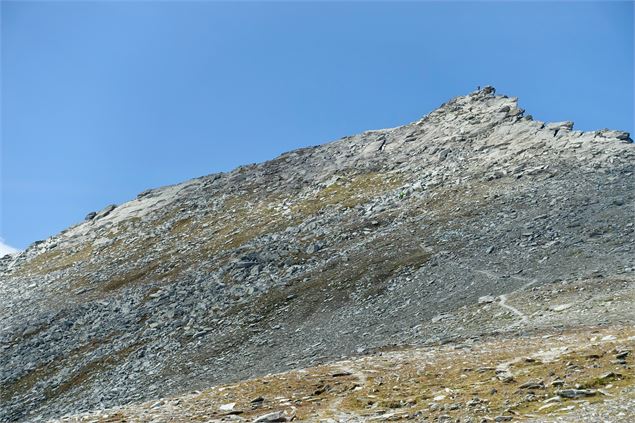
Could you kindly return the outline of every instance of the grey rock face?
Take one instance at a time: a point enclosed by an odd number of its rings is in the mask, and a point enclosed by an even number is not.
[[[582,397],[595,396],[597,393],[597,391],[589,389],[564,389],[566,390],[561,390],[556,393],[563,398],[578,398]]]
[[[395,344],[445,343],[462,336],[476,336],[519,328],[502,323],[500,316],[466,334],[453,313],[481,302],[480,309],[500,307],[523,323],[528,319],[504,301],[507,293],[587,278],[631,277],[635,268],[633,251],[634,147],[628,134],[618,131],[576,132],[570,122],[549,124],[524,118],[515,98],[494,95],[494,88],[487,88],[449,101],[417,122],[396,128],[369,131],[319,146],[290,151],[273,160],[144,192],[131,202],[105,208],[91,218],[0,262],[0,421],[33,420],[185,392],[219,383],[326,362],[344,356],[367,354]],[[478,301],[487,296],[501,301]]]

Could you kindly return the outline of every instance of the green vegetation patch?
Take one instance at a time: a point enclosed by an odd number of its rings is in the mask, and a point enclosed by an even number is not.
[[[325,207],[336,205],[346,208],[351,208],[364,203],[374,197],[378,196],[398,187],[403,184],[403,179],[398,175],[388,175],[374,172],[372,173],[361,174],[343,177],[333,184],[320,190],[313,196],[295,203],[291,208],[293,212],[303,216],[308,216],[317,213]]]
[[[88,260],[93,252],[93,246],[87,243],[83,243],[76,251],[72,252],[61,249],[53,249],[40,254],[20,266],[13,275],[20,276],[46,274],[65,269],[74,265],[82,263]]]

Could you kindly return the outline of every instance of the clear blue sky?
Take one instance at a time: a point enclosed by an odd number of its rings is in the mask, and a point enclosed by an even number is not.
[[[492,84],[502,93],[519,97],[522,106],[538,120],[574,120],[577,129],[592,130],[606,127],[633,131],[633,2],[357,3],[80,2],[2,2],[2,104],[1,235],[7,244],[22,248],[82,220],[87,212],[134,198],[142,190],[272,158],[287,150],[324,142],[372,128],[390,127],[416,120],[453,96],[466,94],[480,85]]]

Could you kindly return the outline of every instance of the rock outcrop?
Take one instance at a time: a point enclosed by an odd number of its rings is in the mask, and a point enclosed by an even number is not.
[[[398,128],[369,131],[315,147],[294,150],[270,161],[145,192],[129,202],[89,214],[84,221],[0,263],[0,421],[35,420],[161,397],[271,373],[372,353],[394,345],[433,345],[501,333],[527,333],[553,327],[616,322],[632,324],[635,318],[627,300],[614,314],[579,313],[579,307],[553,309],[560,304],[543,292],[549,287],[583,280],[594,281],[587,290],[621,291],[627,299],[633,291],[634,145],[626,132],[607,130],[588,132],[574,130],[571,122],[543,123],[526,116],[515,98],[495,95],[491,86],[452,100],[420,120]],[[537,325],[520,306],[508,303],[508,294],[533,290],[545,296],[531,300],[550,317]],[[495,308],[501,315],[482,313],[483,307]]]

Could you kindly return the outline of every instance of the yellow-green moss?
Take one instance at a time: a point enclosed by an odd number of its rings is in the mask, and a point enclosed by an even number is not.
[[[365,202],[374,197],[396,188],[404,182],[398,175],[389,175],[378,173],[368,173],[347,177],[343,177],[333,184],[320,190],[313,196],[302,200],[294,204],[291,208],[293,212],[303,216],[315,214],[327,206],[338,205],[342,207],[349,208],[356,206]]]
[[[29,274],[46,274],[64,269],[84,262],[89,259],[93,251],[93,246],[85,242],[75,251],[71,253],[65,250],[59,249],[55,249],[44,252],[31,259],[18,268],[15,274],[17,276],[25,276]]]

